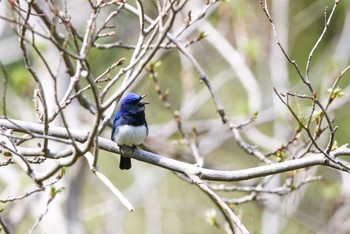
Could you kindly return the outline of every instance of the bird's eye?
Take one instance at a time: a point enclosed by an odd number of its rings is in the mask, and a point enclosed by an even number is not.
[[[142,103],[138,103],[138,107],[142,110],[145,110],[145,105]]]

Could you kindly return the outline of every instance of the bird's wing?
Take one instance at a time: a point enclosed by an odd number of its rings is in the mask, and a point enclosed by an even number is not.
[[[111,136],[112,141],[114,141],[114,136],[116,131],[118,131],[118,130],[117,126],[123,123],[124,121],[124,119],[120,113],[121,112],[118,112],[114,114],[113,119],[112,131]]]

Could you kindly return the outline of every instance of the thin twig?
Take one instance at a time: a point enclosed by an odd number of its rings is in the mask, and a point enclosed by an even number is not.
[[[324,12],[325,19],[325,23],[324,28],[318,39],[314,45],[312,49],[309,54],[306,66],[306,74],[305,78],[308,83],[310,83],[310,79],[309,74],[310,66],[312,59],[314,53],[323,39],[326,33],[332,19],[335,11],[340,1],[341,0],[335,0],[334,3],[333,7],[329,16],[327,20],[327,7]]]
[[[245,234],[249,234],[248,230],[246,228],[239,218],[237,216],[223,200],[206,185],[199,177],[192,175],[188,175],[189,177],[193,182],[195,184],[201,189],[215,202],[226,218],[231,227],[232,232],[234,232],[234,227],[238,227],[237,228],[241,233]]]

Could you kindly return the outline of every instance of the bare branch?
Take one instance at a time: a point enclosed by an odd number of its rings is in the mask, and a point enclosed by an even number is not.
[[[228,181],[237,181],[244,180],[266,176],[313,166],[320,165],[332,167],[339,170],[344,170],[343,166],[336,163],[341,160],[334,162],[329,160],[321,153],[298,159],[295,159],[278,163],[246,169],[233,171],[226,171],[214,170],[202,168],[175,160],[159,155],[152,153],[127,147],[123,151],[123,155],[167,169],[185,174],[191,174],[196,175],[205,180]],[[4,119],[0,119],[0,126],[19,131],[23,131],[24,130],[38,133],[43,132],[43,126],[40,124],[28,123],[20,121],[11,121]],[[99,148],[110,152],[119,153],[119,147],[112,141],[99,137],[98,142]],[[64,138],[68,136],[67,129],[60,127],[51,127],[48,135]],[[70,131],[73,138],[77,141],[84,143],[88,137],[88,132],[71,129]],[[343,145],[330,153],[331,157],[335,159],[339,156],[344,155],[350,155],[350,149],[347,148],[347,145]],[[36,177],[42,179],[47,178],[48,175],[40,175]],[[74,161],[69,161],[68,165],[74,163]],[[348,166],[346,162],[342,162],[344,165]],[[12,122],[16,123],[15,126]]]
[[[231,229],[234,230],[234,227],[238,227],[237,228],[240,232],[244,234],[248,234],[249,232],[236,215],[230,208],[227,204],[225,204],[221,198],[216,194],[207,186],[203,183],[203,181],[199,179],[199,177],[192,175],[188,175],[192,181],[208,195],[211,199],[215,201],[215,202],[226,217],[231,226]]]

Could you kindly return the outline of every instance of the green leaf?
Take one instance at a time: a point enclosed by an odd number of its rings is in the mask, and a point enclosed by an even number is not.
[[[199,32],[197,35],[197,36],[196,40],[199,41],[203,39],[207,36],[205,33],[206,32]]]
[[[339,146],[337,141],[335,140],[333,143],[331,150],[332,151],[338,148]]]
[[[53,186],[51,186],[50,189],[50,195],[51,197],[55,197],[55,196],[57,193],[57,191],[55,187]]]
[[[153,71],[158,68],[162,65],[162,62],[160,61],[151,61],[150,64],[149,69],[151,72],[155,72]]]
[[[333,99],[341,97],[345,95],[345,94],[340,87],[337,87],[333,89],[331,88],[327,89],[327,91],[331,94],[330,99],[333,100]]]
[[[212,209],[206,212],[206,218],[207,222],[211,225],[217,225],[217,213],[215,209]]]

